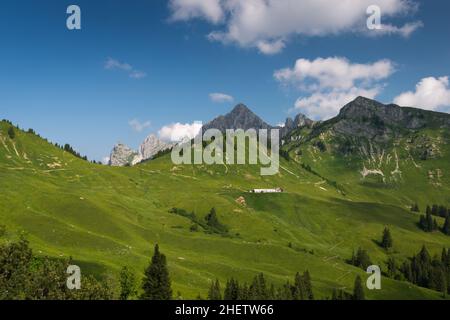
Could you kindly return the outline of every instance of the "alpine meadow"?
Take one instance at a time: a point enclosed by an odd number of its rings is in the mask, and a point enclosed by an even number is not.
[[[77,0],[72,3],[48,0],[4,0],[0,5],[0,259],[0,306],[16,301],[25,306],[14,311],[29,311],[30,300],[64,307],[64,303],[100,305],[100,309],[130,317],[140,305],[147,316],[162,319],[222,318],[289,319],[289,314],[330,311],[346,306],[360,317],[372,311],[385,312],[384,301],[413,301],[402,310],[427,310],[415,303],[450,301],[450,83],[449,0],[163,0],[159,1]],[[372,305],[359,314],[352,307],[364,300]]]

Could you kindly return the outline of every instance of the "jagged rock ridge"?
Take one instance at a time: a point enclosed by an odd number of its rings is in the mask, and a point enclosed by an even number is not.
[[[143,161],[151,159],[160,152],[171,148],[173,146],[166,143],[157,138],[155,135],[149,135],[140,146],[139,151],[135,151],[123,144],[119,144],[114,147],[111,153],[110,158],[110,166],[125,166],[129,165],[133,166]]]

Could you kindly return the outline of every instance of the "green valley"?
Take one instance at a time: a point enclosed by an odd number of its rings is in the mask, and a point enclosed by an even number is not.
[[[365,271],[346,262],[359,247],[366,249],[373,262],[386,272],[388,259],[393,256],[400,263],[417,254],[425,244],[432,255],[440,255],[444,248],[450,248],[450,237],[439,231],[425,233],[417,224],[427,205],[436,204],[450,207],[450,136],[448,115],[410,110],[412,119],[420,119],[421,125],[411,126],[402,119],[389,117],[392,123],[375,115],[381,107],[369,106],[365,100],[349,107],[336,118],[308,127],[295,128],[285,137],[279,175],[261,177],[258,165],[173,165],[169,153],[131,167],[114,167],[89,163],[53,145],[32,132],[14,129],[14,137],[7,133],[12,125],[4,121],[0,125],[0,223],[6,230],[0,242],[14,241],[24,232],[36,254],[56,258],[73,257],[84,273],[105,277],[118,274],[122,266],[128,266],[141,278],[157,242],[166,255],[175,293],[179,291],[184,299],[206,296],[211,282],[217,278],[223,283],[232,276],[242,281],[251,281],[256,274],[263,273],[271,282],[282,285],[296,273],[309,270],[316,299],[330,298],[334,289],[352,290],[356,275],[368,278]],[[382,290],[366,291],[368,299],[441,299],[442,293],[383,276]],[[211,232],[214,228],[205,227],[205,218],[214,207],[219,221],[226,227],[226,232]],[[394,241],[393,249],[387,251],[378,245],[385,227],[389,227]],[[248,192],[255,188],[283,188],[283,194],[256,194]],[[350,116],[348,108],[373,111]],[[444,218],[436,217],[439,227],[443,226]],[[416,202],[421,212],[410,211]],[[174,208],[182,209],[184,213],[174,212]]]

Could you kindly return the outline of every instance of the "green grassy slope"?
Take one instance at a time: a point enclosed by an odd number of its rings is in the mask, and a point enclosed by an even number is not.
[[[448,163],[441,159],[431,160],[416,170],[410,165],[404,167],[403,181],[386,185],[376,181],[361,180],[357,163],[334,158],[331,154],[311,150],[300,160],[282,161],[280,174],[272,177],[261,177],[256,166],[173,166],[169,155],[131,168],[116,168],[91,164],[74,157],[32,134],[17,131],[13,141],[7,135],[9,124],[2,122],[0,128],[0,223],[7,226],[8,233],[3,241],[14,238],[21,230],[27,233],[35,252],[56,257],[74,257],[84,272],[93,272],[104,276],[117,271],[126,264],[140,274],[149,261],[153,245],[159,243],[163,252],[167,255],[175,292],[180,291],[185,298],[195,298],[199,293],[205,296],[211,280],[217,278],[223,281],[232,276],[248,282],[257,272],[264,272],[271,281],[280,284],[293,277],[296,272],[308,269],[312,276],[316,296],[320,298],[330,296],[333,288],[352,288],[356,273],[364,276],[364,272],[345,263],[355,249],[361,246],[368,250],[373,260],[384,268],[388,255],[375,244],[386,224],[391,227],[395,243],[394,254],[401,260],[419,251],[425,243],[432,253],[440,253],[443,247],[450,247],[450,238],[439,233],[427,234],[417,228],[418,215],[410,212],[408,206],[416,199],[422,207],[426,203],[450,204],[446,174],[438,184],[431,184],[425,171],[438,168],[447,169]],[[173,207],[194,211],[202,219],[212,207],[216,208],[221,221],[230,228],[230,237],[190,231],[191,220],[168,212]],[[366,293],[373,299],[439,299],[439,293],[385,278],[382,291]],[[308,161],[323,176],[343,186],[346,195],[316,175],[300,167],[300,161]],[[286,193],[262,195],[248,193],[248,189],[282,187]],[[241,196],[245,198],[245,206],[235,201]],[[313,160],[320,156],[322,161]]]

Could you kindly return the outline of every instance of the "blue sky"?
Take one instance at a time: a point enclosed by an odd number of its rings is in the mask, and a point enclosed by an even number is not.
[[[328,118],[339,109],[338,103],[360,92],[367,92],[383,102],[402,101],[414,106],[446,112],[450,106],[450,90],[447,78],[450,74],[450,2],[443,0],[414,1],[418,8],[403,0],[374,0],[365,2],[382,6],[383,32],[370,31],[365,27],[367,16],[365,11],[354,6],[333,8],[311,7],[311,0],[279,0],[277,5],[270,6],[271,0],[234,1],[235,7],[231,10],[227,0],[192,1],[180,0],[90,1],[4,0],[0,6],[0,118],[8,119],[24,128],[31,127],[50,140],[61,143],[68,142],[91,159],[99,160],[108,155],[113,145],[120,141],[135,148],[146,136],[174,123],[190,124],[196,121],[207,121],[230,110],[237,102],[243,102],[269,123],[276,124],[302,111],[315,118]],[[79,5],[82,13],[82,30],[69,31],[66,27],[66,8],[72,4]],[[212,92],[231,96],[220,102],[211,100]],[[298,59],[303,59],[298,68],[293,67]],[[244,7],[251,2],[254,7]],[[430,100],[430,89],[434,97]]]

